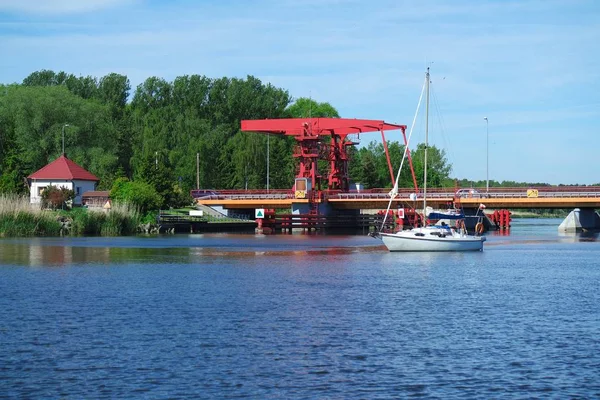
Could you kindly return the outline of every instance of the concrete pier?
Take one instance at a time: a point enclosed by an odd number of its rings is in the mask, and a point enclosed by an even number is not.
[[[592,208],[577,208],[572,211],[569,214],[559,226],[558,229],[559,232],[582,232],[596,230],[600,230],[600,215]]]

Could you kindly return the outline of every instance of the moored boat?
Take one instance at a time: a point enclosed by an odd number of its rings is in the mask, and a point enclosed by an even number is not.
[[[428,225],[391,233],[380,232],[375,235],[381,239],[390,252],[411,251],[483,251],[483,244],[486,240],[485,236],[479,236],[469,235],[464,227],[464,214],[455,210],[433,213],[427,206],[427,158],[428,138],[429,94],[430,74],[428,68],[426,74],[424,88],[426,95],[425,137],[423,210],[424,222],[433,217],[437,219],[449,219],[458,221],[456,227],[451,227],[443,223],[439,225]],[[388,206],[388,210],[397,192],[397,178],[396,183],[390,194],[390,202]],[[400,169],[397,174],[400,175]],[[408,144],[405,149],[405,154]]]

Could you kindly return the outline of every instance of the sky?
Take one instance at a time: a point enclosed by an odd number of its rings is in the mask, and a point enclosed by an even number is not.
[[[133,88],[153,75],[171,81],[179,75],[200,74],[211,78],[252,76],[288,91],[293,98],[307,97],[334,105],[341,117],[381,120],[411,126],[427,68],[431,68],[432,93],[429,142],[445,151],[453,169],[451,175],[460,179],[577,184],[600,184],[600,0],[369,0],[214,0],[0,0],[0,83],[19,83],[32,72],[46,69],[99,78],[113,72],[127,75]],[[361,146],[382,138],[376,133],[360,135]],[[410,142],[424,142],[421,119]],[[402,141],[399,131],[386,133],[386,139]]]

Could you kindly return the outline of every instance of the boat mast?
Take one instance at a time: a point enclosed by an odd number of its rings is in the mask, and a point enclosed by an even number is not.
[[[425,140],[424,163],[424,181],[423,188],[424,192],[423,197],[423,214],[424,222],[426,221],[427,191],[427,165],[428,155],[427,157],[428,149],[428,130],[429,108],[429,98],[430,92],[429,88],[430,82],[430,78],[429,67],[427,67],[426,78],[426,110],[425,133]]]

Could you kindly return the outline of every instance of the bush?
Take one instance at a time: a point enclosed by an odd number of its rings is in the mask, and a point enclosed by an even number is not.
[[[52,185],[48,185],[43,191],[41,195],[42,206],[47,208],[51,208],[54,210],[60,208],[62,209],[69,208],[75,196],[74,191],[63,187],[57,187]]]
[[[111,190],[110,196],[114,203],[129,203],[136,207],[142,214],[150,210],[158,210],[163,200],[161,197],[152,186],[144,182],[130,181],[126,178],[120,178],[115,181]]]
[[[153,224],[157,223],[159,213],[156,211],[151,211],[142,216],[141,219],[141,223],[144,224],[149,224],[147,223]]]

